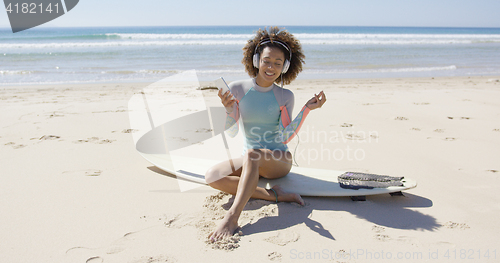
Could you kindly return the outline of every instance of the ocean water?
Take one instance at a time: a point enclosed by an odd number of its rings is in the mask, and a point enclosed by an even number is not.
[[[0,28],[0,85],[51,84],[113,82],[152,82],[186,70],[195,69],[200,80],[212,80],[223,75],[228,81],[247,77],[242,64],[242,48],[259,27],[243,26],[200,27],[119,27],[97,28],[35,28],[13,34],[9,28]],[[298,77],[302,79],[318,78],[419,77],[500,75],[500,28],[414,28],[392,27],[302,27],[285,27],[301,41],[306,57],[304,70]]]

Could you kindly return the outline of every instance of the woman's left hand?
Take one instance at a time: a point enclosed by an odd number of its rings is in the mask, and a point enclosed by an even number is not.
[[[318,109],[316,108],[321,108],[322,106],[326,101],[326,97],[323,91],[322,90],[319,94],[315,94],[314,97],[309,100],[306,104],[307,107],[311,110]]]

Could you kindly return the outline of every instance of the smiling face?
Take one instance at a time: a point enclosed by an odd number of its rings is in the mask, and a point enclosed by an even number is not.
[[[262,87],[267,87],[271,86],[280,75],[282,71],[284,62],[285,62],[285,57],[283,51],[276,47],[265,47],[260,54],[259,71],[257,75],[256,80],[257,84]]]

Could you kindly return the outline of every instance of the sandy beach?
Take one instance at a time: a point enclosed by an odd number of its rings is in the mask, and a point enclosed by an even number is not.
[[[323,108],[310,113],[303,127],[296,153],[296,160],[299,166],[403,176],[416,180],[419,186],[406,192],[404,197],[370,196],[363,202],[354,202],[347,197],[334,198],[306,197],[304,208],[294,204],[250,200],[240,219],[241,232],[229,243],[211,244],[204,239],[231,204],[232,198],[206,186],[181,192],[176,178],[154,167],[136,152],[128,117],[128,100],[151,83],[126,83],[0,86],[0,210],[0,252],[2,262],[66,262],[70,263],[127,262],[447,262],[500,262],[500,227],[495,223],[500,214],[500,77],[482,77],[462,77],[375,79],[299,80],[286,87],[295,93],[295,115],[313,94],[323,90],[329,99]],[[297,144],[295,139],[289,147],[294,150]]]

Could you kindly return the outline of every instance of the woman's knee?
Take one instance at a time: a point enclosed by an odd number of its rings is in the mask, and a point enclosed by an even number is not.
[[[213,167],[212,167],[208,169],[205,174],[205,180],[209,186],[214,187],[221,178],[224,178],[221,175],[219,170]]]

